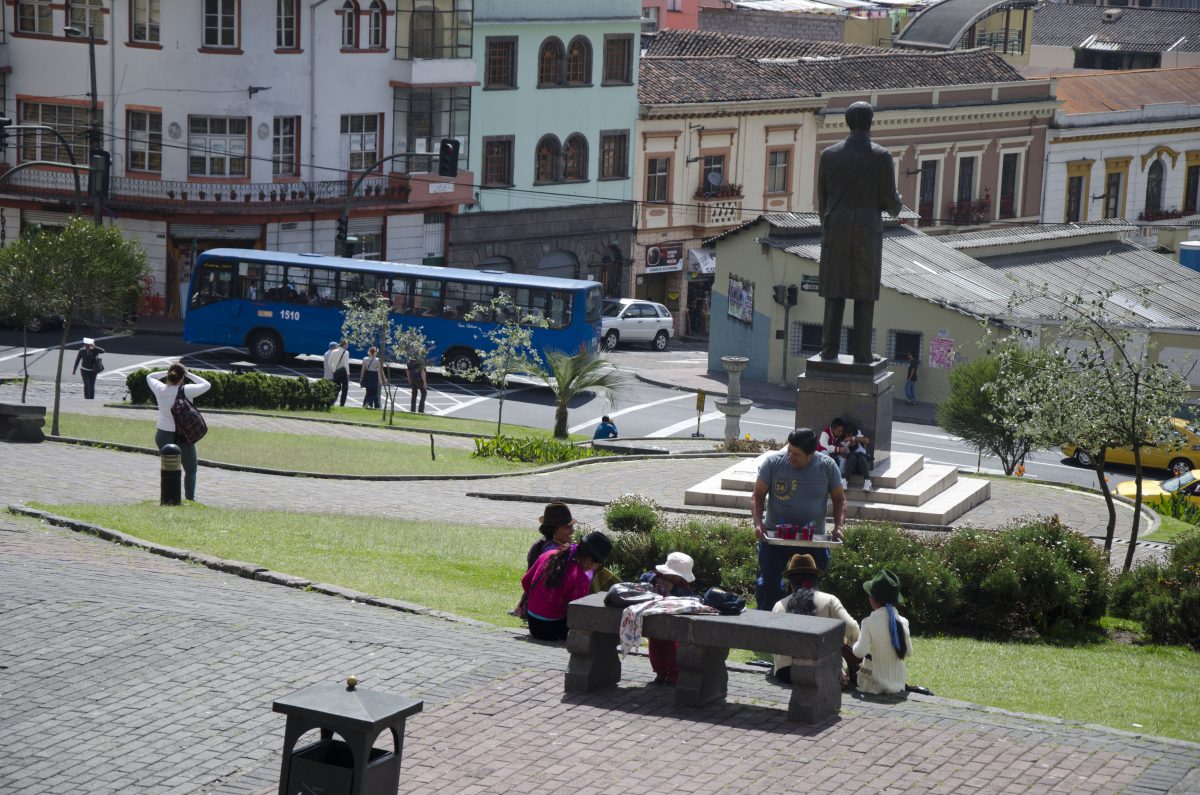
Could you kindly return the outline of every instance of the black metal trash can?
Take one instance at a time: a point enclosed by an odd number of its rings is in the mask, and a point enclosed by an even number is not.
[[[351,795],[385,793],[393,795],[398,789],[406,718],[423,710],[423,702],[390,694],[357,690],[357,679],[349,677],[346,685],[331,683],[317,684],[273,702],[273,710],[288,715],[278,795],[305,795],[316,792],[332,795],[339,792]],[[386,728],[391,730],[394,750],[373,748],[375,741]],[[298,749],[294,746],[303,734],[319,728],[320,740]],[[335,731],[342,739],[333,738]]]

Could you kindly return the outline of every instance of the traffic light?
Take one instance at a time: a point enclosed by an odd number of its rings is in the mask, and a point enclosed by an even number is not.
[[[88,177],[88,195],[94,197],[107,197],[109,193],[109,179],[111,163],[111,154],[106,151],[93,152],[90,157]]]
[[[458,164],[460,148],[458,139],[444,138],[440,141],[438,159],[438,175],[445,177],[456,177],[458,173]]]
[[[335,253],[340,256],[345,256],[346,245],[349,235],[349,219],[348,214],[344,213],[339,216],[336,222],[336,230]]]
[[[773,288],[774,300],[776,303],[782,306],[786,306],[786,287],[783,285],[775,285]]]
[[[2,156],[6,151],[8,143],[8,128],[13,124],[13,120],[8,117],[0,117],[0,156]]]
[[[793,284],[794,285],[788,285],[786,293],[787,299],[786,306],[793,307],[797,305],[798,301],[798,286]]]

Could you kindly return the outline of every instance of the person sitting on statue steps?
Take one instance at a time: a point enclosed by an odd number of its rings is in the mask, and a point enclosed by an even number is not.
[[[871,342],[874,304],[879,298],[882,263],[882,211],[898,216],[902,205],[895,186],[895,174],[892,155],[869,139],[874,110],[868,102],[854,102],[844,113],[850,133],[845,140],[827,148],[821,153],[818,180],[818,210],[822,225],[822,239],[819,269],[819,294],[825,301],[821,359],[837,359],[840,353],[840,340],[846,299],[854,299],[854,318],[851,350],[855,363],[872,363]]]
[[[870,437],[864,434],[854,422],[848,422],[845,427],[845,431],[842,441],[843,457],[841,461],[842,473],[844,480],[855,475],[863,476],[863,490],[869,492],[873,490],[873,485],[870,477],[873,464],[873,459],[869,453],[868,449],[871,442]]]

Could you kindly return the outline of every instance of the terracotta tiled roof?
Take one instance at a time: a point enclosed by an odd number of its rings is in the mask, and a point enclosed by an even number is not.
[[[1079,114],[1129,110],[1140,110],[1144,105],[1179,102],[1200,106],[1200,66],[1173,68],[1119,71],[1061,76],[1058,80],[1057,97],[1064,102],[1061,107],[1067,114]]]
[[[831,41],[813,41],[793,39],[782,39],[735,35],[708,31],[696,31],[672,29],[664,29],[649,40],[644,57],[697,56],[732,56],[753,59],[825,57],[890,51],[885,48]]]
[[[1020,74],[997,54],[987,49],[937,52],[886,50],[877,54],[857,55],[825,60],[764,63],[739,57],[643,57],[639,73],[639,101],[645,104],[736,101],[813,97],[840,91],[877,90],[1022,81]]]
[[[1080,5],[1050,2],[1041,4],[1036,10],[1031,41],[1034,46],[1074,47],[1093,37],[1097,45],[1107,49],[1143,52],[1161,52],[1169,49],[1191,52],[1200,51],[1200,10]],[[1104,22],[1104,15],[1120,12],[1113,22]]]

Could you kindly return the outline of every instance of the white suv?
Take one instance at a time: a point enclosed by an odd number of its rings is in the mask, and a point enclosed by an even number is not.
[[[612,350],[621,342],[648,341],[654,349],[660,351],[666,348],[673,331],[673,321],[670,311],[662,304],[643,300],[624,298],[605,300],[602,315],[602,338],[605,349]]]

